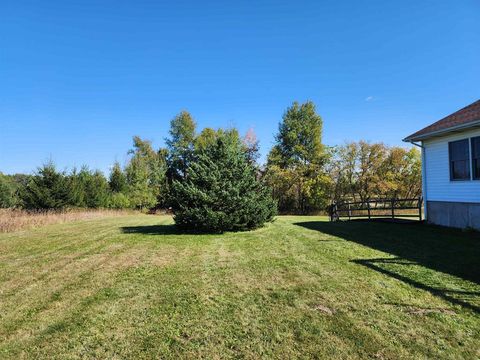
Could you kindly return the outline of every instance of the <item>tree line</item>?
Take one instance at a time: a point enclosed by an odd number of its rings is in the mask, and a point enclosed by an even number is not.
[[[274,198],[278,201],[279,212],[305,214],[323,210],[332,202],[351,201],[363,201],[382,197],[395,198],[413,198],[421,195],[421,163],[420,152],[415,148],[390,147],[382,143],[371,143],[366,141],[352,142],[336,146],[325,146],[322,142],[322,130],[323,122],[311,101],[303,104],[294,103],[284,114],[275,138],[275,144],[268,154],[267,162],[262,175],[266,182],[271,187]]]
[[[326,146],[322,141],[323,120],[317,112],[311,101],[302,104],[295,102],[285,111],[275,135],[275,142],[268,154],[265,164],[259,164],[259,143],[252,129],[242,137],[236,129],[219,129],[205,128],[199,131],[193,117],[184,110],[171,120],[169,133],[164,148],[155,149],[151,142],[135,135],[127,163],[123,166],[116,161],[107,178],[102,172],[84,167],[67,172],[58,170],[52,162],[43,165],[32,175],[7,175],[0,173],[0,207],[12,207],[30,209],[63,209],[72,207],[89,208],[141,209],[182,208],[185,223],[193,216],[204,216],[194,210],[201,202],[221,206],[214,211],[217,223],[239,222],[238,218],[252,218],[253,214],[262,219],[271,218],[276,206],[281,213],[306,214],[324,210],[331,201],[352,200],[364,200],[382,197],[418,197],[421,192],[421,163],[419,151],[415,148],[408,149],[363,141],[348,143],[336,146]],[[245,200],[241,192],[247,193],[250,198],[233,220],[217,215],[234,213],[235,205]],[[275,207],[268,198],[274,198]]]

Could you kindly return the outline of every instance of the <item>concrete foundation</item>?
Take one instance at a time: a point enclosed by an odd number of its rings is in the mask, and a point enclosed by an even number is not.
[[[435,201],[427,201],[427,221],[434,224],[451,227],[462,228],[472,228],[480,230],[480,203],[449,202]]]

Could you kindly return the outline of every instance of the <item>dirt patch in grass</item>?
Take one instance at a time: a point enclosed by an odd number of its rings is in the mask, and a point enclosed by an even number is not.
[[[328,307],[324,305],[320,304],[317,304],[313,306],[312,309],[323,313],[327,315],[333,315],[335,314],[335,310]]]

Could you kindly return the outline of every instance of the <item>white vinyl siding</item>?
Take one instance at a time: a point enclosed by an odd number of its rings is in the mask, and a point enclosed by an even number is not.
[[[446,136],[425,140],[423,143],[425,154],[425,180],[426,193],[423,198],[428,201],[443,201],[475,203],[480,203],[480,180],[464,180],[450,181],[449,142],[473,137],[480,136],[480,129],[472,129],[474,130],[459,132]]]

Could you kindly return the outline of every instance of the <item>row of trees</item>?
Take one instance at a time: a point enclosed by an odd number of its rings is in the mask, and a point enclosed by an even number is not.
[[[264,166],[258,165],[259,145],[254,132],[250,131],[242,138],[236,129],[227,130],[206,128],[199,132],[191,115],[185,110],[172,119],[165,148],[155,149],[149,141],[134,136],[129,159],[125,166],[115,163],[108,178],[98,171],[93,171],[85,167],[68,173],[57,171],[52,163],[45,165],[33,175],[0,176],[0,207],[44,208],[87,207],[93,208],[100,207],[144,209],[174,207],[180,208],[179,193],[186,194],[186,190],[207,182],[217,181],[218,188],[240,189],[238,184],[243,181],[253,189],[262,194],[267,188],[277,203],[280,211],[286,213],[308,213],[324,209],[331,201],[343,199],[364,200],[379,197],[415,197],[421,194],[421,168],[419,151],[414,148],[389,147],[381,143],[355,142],[333,147],[325,146],[322,142],[322,118],[318,115],[312,101],[302,104],[294,103],[285,112]],[[242,201],[228,192],[210,193],[210,203],[227,203],[230,198]],[[242,170],[232,170],[232,163],[241,164]],[[212,179],[214,173],[217,179]]]
[[[130,158],[124,169],[117,161],[112,168],[108,179],[102,172],[83,166],[80,170],[74,169],[70,172],[58,171],[52,161],[40,167],[34,175],[17,175],[9,176],[0,173],[0,207],[19,207],[27,209],[61,209],[69,207],[88,208],[126,208],[147,209],[166,204],[166,192],[167,188],[166,173],[166,151],[153,151],[151,143],[138,137],[133,137],[133,149],[129,151]]]
[[[227,137],[240,147],[248,163],[257,171],[258,142],[250,130],[243,140],[236,129],[229,130],[205,128],[198,134],[195,121],[188,112],[183,111],[172,120],[169,136],[166,140],[166,148],[154,149],[150,141],[142,139],[136,135],[133,139],[133,148],[128,151],[129,159],[123,168],[117,161],[112,167],[108,179],[98,170],[90,170],[87,166],[67,172],[57,170],[52,162],[43,165],[32,175],[4,175],[0,173],[0,207],[20,207],[28,209],[54,209],[70,207],[101,208],[125,208],[146,209],[170,207],[172,200],[172,184],[176,181],[184,181],[188,176],[189,168],[201,152],[206,150],[220,138]]]
[[[370,199],[385,197],[390,198],[415,198],[421,196],[421,161],[420,152],[415,148],[407,149],[400,147],[389,147],[382,143],[370,143],[362,141],[345,144],[333,149],[332,159],[329,163],[328,171],[331,179],[330,193],[332,198],[338,201],[342,200],[363,201]]]
[[[278,200],[278,205],[281,212],[306,214],[313,211],[322,210],[331,202],[344,200],[363,201],[380,197],[397,198],[411,198],[421,196],[421,163],[420,152],[415,148],[389,147],[382,143],[370,143],[365,141],[353,142],[339,146],[329,147],[322,144],[322,119],[316,112],[313,102],[302,104],[294,103],[285,113],[275,138],[276,142],[269,154],[263,177],[272,190],[274,198]]]

